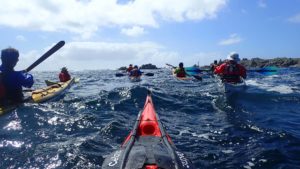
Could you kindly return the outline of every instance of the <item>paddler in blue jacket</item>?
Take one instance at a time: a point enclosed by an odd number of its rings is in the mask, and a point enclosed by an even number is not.
[[[141,76],[143,72],[142,73],[136,64],[130,72],[129,76],[132,77],[137,77]]]
[[[23,97],[22,87],[24,87],[31,88],[34,82],[33,77],[32,75],[24,71],[15,71],[14,68],[16,65],[19,59],[19,51],[13,48],[6,48],[1,51],[1,59],[2,63],[0,67],[0,71],[2,72],[2,84],[4,88],[5,92],[5,94],[4,99],[6,103],[19,103],[23,101]]]

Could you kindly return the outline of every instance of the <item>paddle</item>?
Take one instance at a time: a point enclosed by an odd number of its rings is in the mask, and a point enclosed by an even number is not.
[[[154,76],[154,73],[143,73],[144,75],[149,76]]]
[[[256,72],[266,75],[273,75],[278,73],[278,68],[275,66],[266,66],[268,67],[264,67],[259,69],[251,69],[246,71],[252,72]]]
[[[116,77],[120,77],[128,75],[127,73],[116,73],[115,75]],[[142,75],[149,76],[154,76],[154,73],[147,73],[141,72],[144,74]]]
[[[191,67],[188,67],[188,69],[190,71],[186,71],[186,75],[189,76],[191,76],[198,80],[202,80],[202,77],[199,76],[191,73],[192,72],[196,72],[191,70],[193,69],[189,69]],[[166,63],[166,65],[172,67],[174,69],[178,68],[170,64]],[[201,70],[199,69],[197,68],[194,70],[198,69],[197,71]]]
[[[121,77],[127,75],[124,73],[116,73],[115,76],[117,77]]]
[[[50,56],[57,51],[62,47],[63,47],[65,43],[64,41],[61,41],[59,42],[54,46],[50,49],[38,59],[26,69],[24,70],[27,72],[31,71],[34,68],[41,63]]]

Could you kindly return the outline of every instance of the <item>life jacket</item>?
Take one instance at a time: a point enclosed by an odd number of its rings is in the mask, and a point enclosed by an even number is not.
[[[136,77],[141,76],[141,74],[139,70],[138,69],[135,69],[131,70],[131,72],[130,76],[132,76]]]
[[[229,62],[230,63],[226,63],[222,78],[222,80],[228,82],[232,82],[239,83],[241,81],[240,76],[240,70],[238,64]]]
[[[68,74],[70,73],[61,72],[59,75],[60,82],[65,82],[71,79],[70,75]]]
[[[176,74],[177,77],[186,77],[186,73],[184,68],[179,68],[178,72]]]
[[[10,76],[5,74],[7,73],[3,74],[2,75],[0,85],[0,100],[1,102],[6,104],[9,103],[19,103],[23,101],[23,94],[22,87],[18,87],[16,88],[11,86],[10,82],[4,81],[3,80]],[[11,73],[10,71],[9,74]]]

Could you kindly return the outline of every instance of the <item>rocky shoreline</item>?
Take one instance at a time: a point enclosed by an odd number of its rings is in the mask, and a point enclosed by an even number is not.
[[[240,63],[246,67],[259,68],[265,67],[268,66],[285,67],[300,67],[300,58],[291,58],[281,57],[283,58],[265,59],[257,58],[253,58],[249,60],[244,58],[245,59],[242,59]]]
[[[254,58],[250,59],[244,58],[239,62],[247,68],[260,68],[269,66],[284,67],[296,67],[300,68],[300,58],[290,58],[282,57],[280,58],[268,59]],[[145,64],[140,66],[140,69],[159,69],[156,67],[157,66],[150,63],[149,64]],[[199,66],[202,68],[207,69],[211,66],[205,65],[207,66]],[[126,67],[121,67],[117,70],[125,70],[128,68]],[[223,62],[225,62],[221,60],[219,60],[219,64]],[[195,66],[197,66],[196,64]]]

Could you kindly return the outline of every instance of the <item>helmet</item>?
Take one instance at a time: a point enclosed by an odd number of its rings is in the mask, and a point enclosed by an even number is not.
[[[134,68],[138,68],[137,64],[136,66],[135,64]]]
[[[235,52],[233,52],[231,53],[227,56],[228,61],[229,60],[233,60],[231,61],[239,62],[240,61],[239,54]]]
[[[1,56],[2,64],[4,65],[11,66],[15,66],[15,65],[18,60],[19,54],[18,50],[17,50],[13,48],[9,47],[10,48],[3,49],[1,52]]]
[[[132,64],[129,64],[129,67],[132,67]]]

